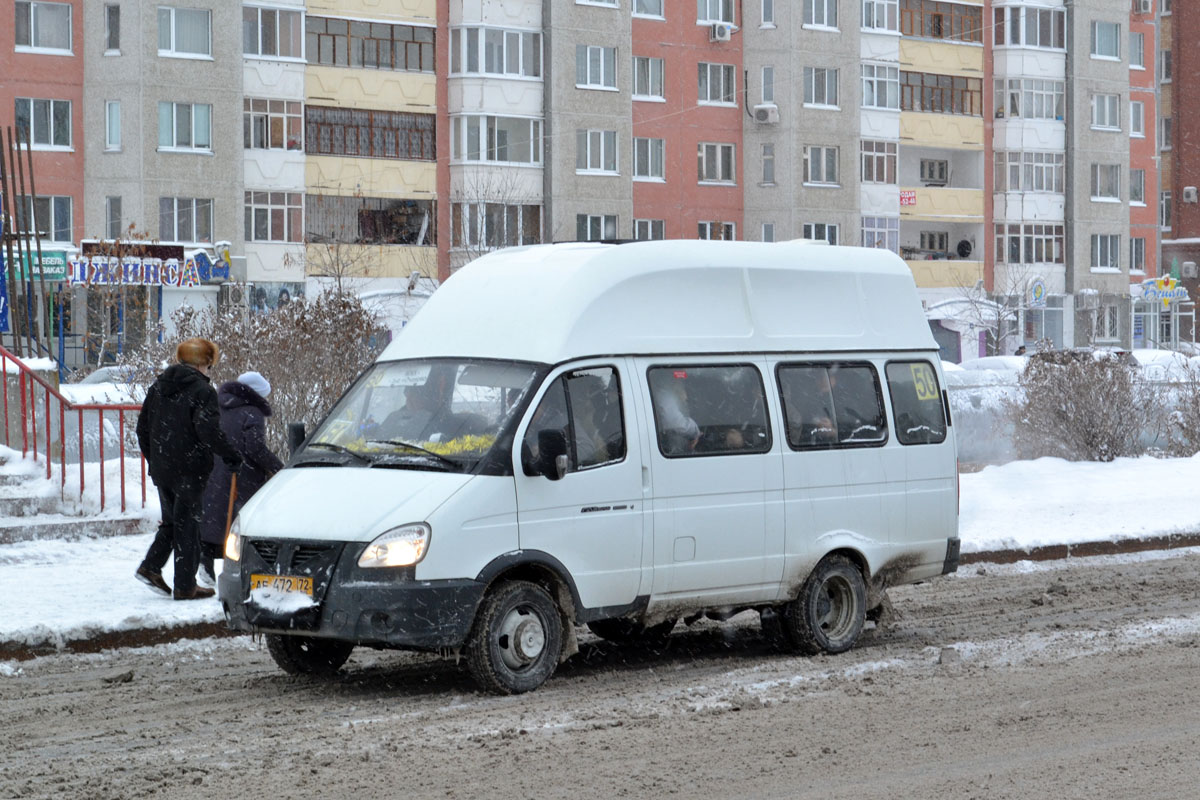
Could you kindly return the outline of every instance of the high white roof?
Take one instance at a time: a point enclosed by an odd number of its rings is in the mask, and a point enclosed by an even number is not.
[[[776,243],[689,241],[642,242],[619,245],[576,243],[501,249],[474,260],[448,279],[382,354],[381,360],[444,356],[499,358],[554,363],[592,355],[796,351],[937,350],[908,266],[893,252],[876,249],[818,246],[800,242]]]

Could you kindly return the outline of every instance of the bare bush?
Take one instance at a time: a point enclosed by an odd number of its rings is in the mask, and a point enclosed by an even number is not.
[[[198,335],[214,340],[222,352],[212,376],[214,386],[233,379],[249,369],[262,373],[271,384],[270,402],[275,412],[267,424],[268,444],[278,453],[286,453],[286,423],[303,421],[310,431],[327,413],[340,396],[381,351],[384,342],[375,316],[353,295],[331,292],[304,300],[293,301],[267,313],[247,313],[244,308],[228,307],[219,310],[179,308],[173,316],[177,334],[160,342],[153,342],[125,357],[122,362],[135,368],[135,381],[146,386],[173,358],[177,343]]]
[[[1200,452],[1200,374],[1193,370],[1189,370],[1188,380],[1173,385],[1171,393],[1171,410],[1169,416],[1170,455],[1189,457]]]
[[[1113,356],[1087,351],[1050,351],[1031,358],[1019,380],[1021,392],[1018,398],[1008,402],[1008,413],[1014,424],[1017,452],[1024,458],[1055,456],[1070,460],[1109,461],[1119,457],[1142,455],[1165,435],[1166,415],[1162,394],[1156,385],[1142,380],[1135,367]]]

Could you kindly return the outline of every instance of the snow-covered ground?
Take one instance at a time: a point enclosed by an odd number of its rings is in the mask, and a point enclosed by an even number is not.
[[[1054,459],[1012,463],[961,476],[961,533],[963,553],[1008,549],[1026,549],[1043,545],[1151,537],[1176,532],[1200,532],[1200,458],[1183,459],[1121,459],[1111,463],[1075,463]],[[52,642],[83,638],[101,632],[219,621],[223,616],[216,600],[178,602],[155,594],[132,576],[152,537],[143,536],[28,542],[0,546],[0,641]],[[171,581],[170,564],[163,574]]]

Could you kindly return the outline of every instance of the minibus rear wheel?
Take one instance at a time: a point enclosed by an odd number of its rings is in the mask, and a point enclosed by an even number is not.
[[[335,675],[349,657],[354,648],[353,643],[336,640],[288,635],[268,634],[266,637],[268,650],[276,664],[287,673],[294,675],[308,675],[324,677]]]
[[[832,553],[820,561],[806,580],[796,598],[783,607],[779,626],[784,644],[791,650],[806,655],[814,655],[821,652],[833,654],[847,651],[855,644],[864,625],[866,608],[866,587],[860,568],[847,557]]]
[[[518,694],[536,689],[554,673],[562,650],[563,623],[560,611],[548,592],[539,585],[526,581],[513,580],[496,585],[484,598],[465,648],[467,666],[474,679],[485,690],[500,694]]]

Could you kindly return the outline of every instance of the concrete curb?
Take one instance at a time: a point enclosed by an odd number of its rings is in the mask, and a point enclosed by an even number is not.
[[[176,626],[100,632],[93,636],[81,639],[33,644],[16,641],[0,641],[0,660],[22,661],[48,655],[97,653],[110,649],[149,646],[191,639],[245,635],[228,630],[224,621],[185,624]],[[990,563],[1009,564],[1021,561],[1047,561],[1103,555],[1114,555],[1200,546],[1200,532],[1115,541],[1099,541],[1037,547],[1026,550],[990,550],[963,554],[960,564]]]

